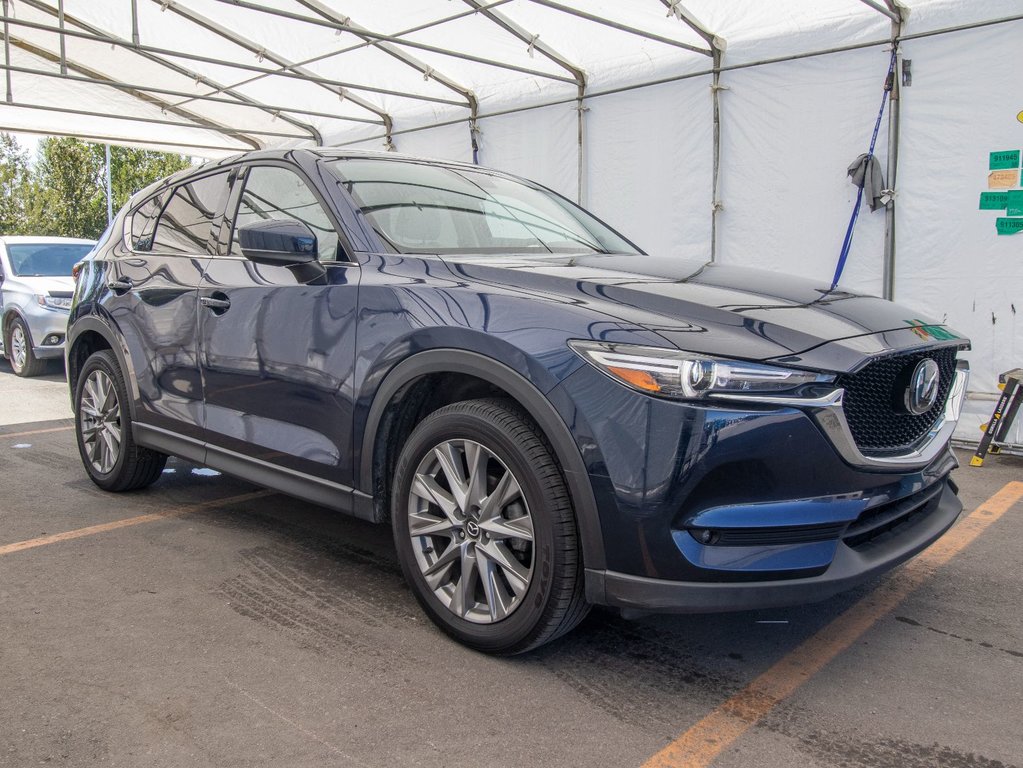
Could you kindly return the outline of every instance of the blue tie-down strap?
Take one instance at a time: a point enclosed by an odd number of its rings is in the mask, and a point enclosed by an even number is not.
[[[858,186],[858,190],[855,201],[830,289],[834,290],[837,286],[844,270],[851,247],[855,227],[858,217],[862,201],[864,188],[862,181]],[[893,46],[890,64],[885,81],[880,109],[874,127],[866,160],[868,164],[873,158],[880,127],[890,93],[894,85],[895,70],[898,50]]]

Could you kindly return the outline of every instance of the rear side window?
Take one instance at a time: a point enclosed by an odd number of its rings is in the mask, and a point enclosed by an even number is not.
[[[199,254],[213,254],[223,212],[230,191],[229,170],[218,173],[177,186],[163,210],[152,238],[152,250],[166,253]]]
[[[160,194],[152,197],[136,208],[130,219],[129,246],[133,251],[151,251],[153,244],[153,232],[162,207],[164,195]]]

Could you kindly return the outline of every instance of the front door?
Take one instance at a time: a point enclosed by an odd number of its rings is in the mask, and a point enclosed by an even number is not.
[[[223,231],[222,254],[209,260],[200,288],[199,336],[206,409],[206,432],[210,463],[229,466],[232,461],[265,462],[278,468],[350,487],[352,483],[352,377],[355,355],[355,332],[359,267],[350,263],[339,241],[337,224],[306,180],[289,165],[251,165],[240,174],[231,207],[236,212]],[[242,255],[236,230],[245,224],[272,219],[300,219],[316,234],[321,271],[255,264]]]

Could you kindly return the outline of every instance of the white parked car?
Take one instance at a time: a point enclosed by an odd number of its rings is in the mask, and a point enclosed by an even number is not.
[[[69,312],[74,289],[72,267],[92,250],[96,241],[81,239],[53,237],[9,236],[0,238],[0,352],[8,358],[15,374],[26,377],[38,375],[44,371],[47,359],[62,357]]]

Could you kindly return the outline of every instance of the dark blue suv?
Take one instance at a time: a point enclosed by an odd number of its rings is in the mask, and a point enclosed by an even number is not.
[[[646,254],[577,206],[538,185],[476,166],[352,152],[301,149],[243,155],[178,174],[137,194],[119,215],[78,277],[67,345],[68,370],[84,467],[96,484],[113,492],[138,489],[155,482],[172,454],[371,521],[390,522],[405,577],[425,611],[446,632],[469,646],[492,653],[519,653],[566,633],[594,603],[634,611],[724,611],[820,600],[903,562],[938,538],[960,514],[949,442],[966,388],[965,339],[888,301],[828,289],[792,276]]]

